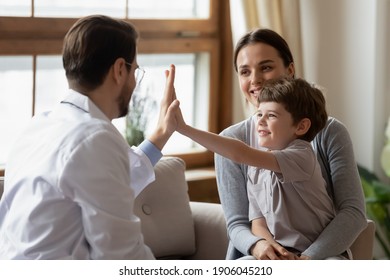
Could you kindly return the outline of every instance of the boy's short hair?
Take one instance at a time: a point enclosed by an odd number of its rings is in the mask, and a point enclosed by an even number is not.
[[[303,119],[306,118],[310,119],[311,125],[306,134],[299,138],[308,141],[312,141],[318,132],[325,127],[328,117],[326,110],[326,104],[324,96],[320,89],[316,86],[309,83],[303,79],[297,78],[290,78],[284,77],[277,79],[273,79],[265,81],[258,97],[259,104],[262,102],[275,102],[283,104],[285,108],[292,116],[294,124],[296,124]]]

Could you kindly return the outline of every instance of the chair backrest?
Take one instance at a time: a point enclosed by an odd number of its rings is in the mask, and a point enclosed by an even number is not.
[[[145,243],[149,246],[156,258],[170,258],[174,259],[194,254],[196,250],[195,243],[195,231],[194,226],[188,193],[188,186],[185,177],[185,162],[179,158],[173,157],[164,157],[155,165],[155,171],[156,179],[138,195],[135,201],[134,210],[135,214],[141,219],[142,232],[144,237]]]
[[[374,221],[370,220],[367,220],[367,227],[361,232],[352,245],[350,249],[351,249],[352,255],[354,260],[372,260],[373,258],[373,250],[375,238],[375,225]]]

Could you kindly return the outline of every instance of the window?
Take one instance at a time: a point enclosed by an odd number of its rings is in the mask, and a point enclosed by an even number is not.
[[[15,0],[11,1],[7,0],[0,0],[0,8],[1,6],[0,16],[23,16],[27,17],[32,15],[32,2],[34,7],[33,14],[34,17],[62,17],[73,18],[85,16],[91,14],[103,13],[109,16],[134,19],[138,18],[155,19],[187,19],[192,18],[205,19],[209,18],[210,4],[210,0],[166,0],[162,1],[156,0],[144,0],[140,1],[118,0],[111,1],[103,0],[85,0],[81,1],[77,0]]]
[[[26,122],[32,116],[32,95],[30,94],[33,87],[33,76],[32,69],[33,61],[30,56],[11,56],[1,57],[0,55],[0,83],[1,87],[0,102],[0,127],[1,131],[0,144],[0,163],[4,164],[9,151],[15,138],[21,131]],[[23,83],[19,82],[14,81],[23,81]]]
[[[138,57],[138,64],[142,66],[146,72],[139,89],[135,89],[143,94],[148,95],[159,104],[164,89],[165,81],[164,71],[171,62],[176,65],[176,71],[175,88],[178,99],[183,101],[181,105],[182,112],[185,120],[199,128],[208,130],[208,123],[207,112],[205,115],[204,108],[208,108],[209,62],[209,57],[208,53],[185,53],[181,54],[140,54]],[[188,138],[175,132],[164,148],[162,153],[166,154],[185,153],[189,151],[205,151],[199,146]],[[146,134],[150,133],[154,129],[157,122],[158,114],[158,110],[155,110],[148,120],[148,126],[146,130]]]
[[[63,38],[70,26],[80,17],[88,14],[99,13],[130,20],[139,29],[140,35],[138,63],[147,71],[141,88],[159,102],[165,83],[164,71],[172,62],[177,66],[175,86],[185,114],[186,121],[199,128],[218,132],[230,123],[230,102],[229,94],[230,86],[226,86],[219,82],[229,76],[231,68],[230,52],[228,58],[220,59],[226,52],[226,45],[223,41],[231,29],[224,27],[222,33],[218,31],[228,13],[226,1],[210,0],[146,0],[140,1],[118,0],[112,1],[98,0],[70,1],[50,0],[18,0],[12,1],[0,0],[0,85],[2,94],[0,96],[0,128],[3,135],[7,135],[6,139],[0,139],[0,170],[4,167],[13,139],[33,115],[51,108],[64,94],[67,84],[62,66],[61,53]],[[180,156],[187,162],[187,168],[210,165],[213,161],[213,155],[191,141],[175,133],[163,150],[164,154]],[[117,120],[113,123],[120,129],[124,127],[123,120]]]

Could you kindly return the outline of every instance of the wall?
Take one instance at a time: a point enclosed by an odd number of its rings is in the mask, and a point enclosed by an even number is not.
[[[353,142],[357,162],[375,172],[382,178],[388,180],[381,169],[379,159],[384,140],[384,130],[388,116],[390,115],[389,103],[389,73],[390,57],[386,50],[390,45],[390,38],[386,30],[389,25],[390,5],[388,0],[330,0],[326,1],[318,0],[301,0],[300,4],[303,45],[304,77],[323,86],[327,89],[328,112],[343,122],[350,132]]]
[[[390,55],[388,51],[390,47],[390,35],[389,31],[390,23],[390,1],[386,0],[380,0],[377,7],[376,34],[376,40],[377,44],[376,53],[376,91],[377,95],[375,101],[375,108],[378,108],[377,117],[378,121],[374,123],[376,130],[375,138],[379,141],[375,141],[377,145],[375,150],[377,158],[379,157],[383,147],[383,143],[382,138],[384,141],[383,131],[390,119]],[[380,174],[381,178],[386,178],[385,181],[390,184],[390,178],[385,175],[381,168],[379,161],[375,161],[374,170],[381,170]]]
[[[328,111],[345,124],[349,131],[352,139],[357,162],[376,173],[384,181],[390,183],[390,179],[386,177],[380,165],[380,155],[384,142],[384,130],[390,114],[390,56],[387,51],[390,46],[390,37],[389,33],[390,21],[390,0],[300,0],[301,18],[301,29],[303,41],[304,77],[327,88]],[[374,258],[384,258],[385,254],[376,240],[374,250]]]

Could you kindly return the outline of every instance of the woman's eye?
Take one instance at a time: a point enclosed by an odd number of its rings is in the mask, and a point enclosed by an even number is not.
[[[249,75],[249,71],[245,70],[241,70],[240,72],[240,76],[248,76]]]
[[[267,72],[272,70],[272,67],[270,66],[264,66],[261,68],[262,72]]]

